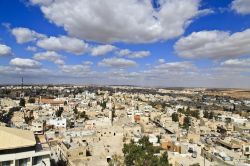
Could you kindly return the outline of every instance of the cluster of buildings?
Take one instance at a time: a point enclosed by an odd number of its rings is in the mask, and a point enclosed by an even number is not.
[[[126,87],[91,88],[85,87],[73,87],[61,86],[49,87],[50,93],[45,95],[43,89],[48,87],[27,87],[29,95],[22,94],[25,100],[25,106],[19,107],[20,98],[4,96],[0,100],[0,114],[1,118],[0,137],[0,165],[33,165],[37,166],[62,164],[71,166],[94,165],[108,165],[114,159],[124,160],[123,145],[131,141],[138,142],[143,136],[147,136],[152,144],[167,152],[169,163],[175,166],[204,165],[232,165],[245,166],[250,165],[250,99],[240,99],[208,95],[205,89],[158,89]],[[2,87],[2,91],[13,90],[8,94],[21,93],[16,86]]]

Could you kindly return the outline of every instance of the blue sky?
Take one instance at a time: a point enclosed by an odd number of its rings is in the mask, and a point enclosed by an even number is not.
[[[64,0],[0,0],[0,84],[13,83],[19,83],[21,76],[25,77],[25,83],[61,83],[84,84],[99,84],[103,85],[110,84],[154,86],[215,87],[225,87],[250,88],[250,0],[181,0],[177,1],[171,0],[156,0],[152,1],[146,0],[126,0],[122,1],[116,0],[91,1],[85,0],[74,0],[70,1]]]

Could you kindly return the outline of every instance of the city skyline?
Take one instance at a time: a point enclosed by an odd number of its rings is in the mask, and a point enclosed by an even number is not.
[[[68,1],[64,0],[1,0],[0,5],[0,84],[18,84],[23,76],[26,84],[78,84],[119,85],[159,86],[172,87],[207,87],[230,88],[250,88],[250,2],[246,0],[227,0],[223,1],[213,0],[208,2],[204,0],[158,0],[148,1],[128,0],[124,1],[112,0],[97,1],[77,0]]]

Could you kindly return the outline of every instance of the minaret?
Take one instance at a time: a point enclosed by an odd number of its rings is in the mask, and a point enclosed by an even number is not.
[[[113,110],[111,108],[109,111],[109,119],[111,123],[112,126],[113,124]]]

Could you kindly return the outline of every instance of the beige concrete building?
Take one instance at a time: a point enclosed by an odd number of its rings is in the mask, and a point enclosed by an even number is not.
[[[43,121],[38,120],[34,120],[33,122],[32,120],[31,131],[35,132],[33,133],[35,134],[39,134],[37,135],[41,134],[44,134],[45,128],[45,122]]]
[[[11,166],[41,166],[43,165],[50,166],[50,150],[45,140],[40,137],[35,138],[35,137],[33,133],[34,132],[17,129],[5,127],[0,127],[0,165]]]
[[[245,123],[241,125],[235,125],[234,129],[235,127],[235,131],[236,131],[242,134],[250,134],[250,123]]]
[[[75,165],[73,161],[77,160],[81,160],[81,164],[82,163],[87,155],[87,143],[85,142],[79,141],[75,141],[71,140],[68,142],[69,141],[64,141],[60,143],[58,143],[57,148],[57,153],[59,156],[59,158],[66,162],[69,165]]]

